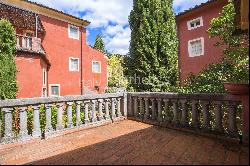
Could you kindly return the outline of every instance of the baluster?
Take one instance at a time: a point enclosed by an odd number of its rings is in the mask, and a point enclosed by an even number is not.
[[[138,117],[138,101],[137,97],[133,97],[134,103],[134,116],[135,118]]]
[[[193,100],[192,103],[192,127],[198,128],[199,126],[198,111],[197,107],[198,101]]]
[[[58,109],[57,112],[57,123],[56,130],[59,131],[63,129],[64,128],[62,124],[63,108],[64,104],[62,103],[57,103],[56,105]]]
[[[222,103],[219,101],[217,101],[214,103],[215,107],[215,131],[219,132],[223,132],[222,119],[222,111],[221,107]]]
[[[27,123],[27,108],[25,107],[21,107],[20,110],[20,129],[18,137],[18,139],[22,141],[27,140],[30,138],[28,134]]]
[[[103,120],[103,107],[102,109],[103,103],[103,99],[99,99],[98,102],[98,107],[99,113],[98,120],[101,121]]]
[[[209,130],[211,129],[210,121],[209,106],[209,102],[207,101],[201,101],[202,108],[203,112],[203,124],[204,122],[203,127],[204,129]]]
[[[109,99],[105,99],[105,118],[106,120],[110,120],[110,116],[109,105],[110,100]]]
[[[67,105],[68,103],[67,114],[67,128],[73,128],[72,115],[72,108],[73,102],[68,102]]]
[[[173,118],[173,122],[174,126],[178,126],[180,122],[179,121],[179,114],[178,105],[178,101],[176,100],[171,100],[171,101],[173,105],[173,113],[174,117]]]
[[[116,117],[116,112],[115,105],[116,99],[115,98],[111,98],[112,104],[111,105],[112,109],[111,107],[111,113],[112,119],[115,119]]]
[[[45,136],[54,131],[53,127],[52,126],[51,120],[52,116],[51,114],[52,104],[47,104],[46,106],[45,104],[46,114],[46,121],[45,132]]]
[[[85,102],[85,107],[84,111],[85,109],[84,113],[84,117],[85,117],[84,121],[85,125],[90,123],[89,114],[89,103],[87,102]]]
[[[141,97],[139,97],[139,113],[140,111],[139,117],[142,118],[143,118],[144,114],[143,102],[143,98]]]
[[[152,118],[151,116],[152,120],[154,120],[156,119],[156,112],[155,103],[155,99],[151,98],[150,101],[151,99],[152,107]]]
[[[171,119],[170,118],[168,114],[168,113],[169,99],[163,99],[164,103],[164,122],[165,122],[169,123]]]
[[[118,100],[117,105],[117,115],[118,117],[122,117],[121,110],[121,98],[116,99]]]
[[[238,131],[236,123],[236,113],[237,105],[239,105],[235,102],[227,102],[228,110],[228,122],[229,120],[228,124],[229,124],[228,128],[228,132],[231,137],[233,137],[237,138],[239,135],[238,136]]]
[[[6,143],[10,143],[13,142],[14,134],[12,128],[12,124],[13,120],[12,117],[12,113],[13,109],[11,108],[2,108],[2,112],[4,113],[4,120],[5,124],[4,128],[5,126],[4,132],[4,136],[2,140],[2,142]]]
[[[97,121],[96,110],[96,100],[92,100],[92,121],[90,122],[96,122]]]
[[[40,108],[42,107],[38,106],[34,106],[33,109],[33,125],[32,136],[33,138],[37,138],[41,137],[41,133],[40,122]]]
[[[76,104],[76,127],[80,127],[82,125],[81,116],[81,101],[77,101]]]
[[[144,98],[145,104],[145,111],[144,120],[146,121],[149,117],[149,99],[148,98]]]
[[[157,119],[159,123],[160,121],[160,124],[163,120],[162,115],[162,99],[157,99],[157,103],[158,113]]]
[[[180,101],[182,109],[181,124],[182,127],[186,127],[190,125],[188,123],[188,119],[187,104],[187,100],[182,100]]]

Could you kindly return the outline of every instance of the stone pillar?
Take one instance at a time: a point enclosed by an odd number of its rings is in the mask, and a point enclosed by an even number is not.
[[[81,116],[81,101],[77,101],[76,104],[76,127],[80,127],[82,125]]]
[[[179,123],[179,114],[178,105],[178,101],[176,100],[171,100],[171,101],[173,105],[173,116],[174,114],[173,122],[175,126],[179,125],[180,121]]]
[[[40,122],[40,108],[42,107],[38,106],[34,106],[33,109],[33,125],[32,136],[33,138],[37,138],[41,137],[41,133]]]
[[[198,101],[194,100],[192,102],[192,127],[198,128],[199,126],[199,120],[198,116],[199,116],[197,108]]]
[[[249,143],[249,92],[247,92],[247,94],[242,96],[241,98],[243,107],[242,119],[243,121],[243,143],[248,145]]]
[[[236,122],[236,115],[237,103],[233,102],[227,102],[228,110],[228,122],[229,120],[228,124],[229,122],[228,131],[230,136],[233,137],[238,138],[238,136],[239,136],[237,127]]]
[[[139,111],[140,109],[139,113],[140,111],[139,117],[142,118],[144,117],[144,111],[143,102],[143,98],[141,97],[139,97]]]
[[[138,117],[138,101],[137,97],[133,97],[134,103],[134,116],[135,118]]]
[[[163,99],[164,103],[164,122],[170,122],[171,119],[170,118],[168,115],[168,109],[169,103],[169,99]]]
[[[111,113],[112,119],[115,119],[116,117],[115,102],[116,100],[117,99],[113,98],[111,99],[112,103],[111,107],[112,107],[111,111],[113,111]]]
[[[182,109],[181,124],[182,127],[185,127],[189,126],[188,120],[187,105],[187,100],[182,100],[180,101]]]
[[[96,122],[97,121],[96,112],[96,100],[92,100],[92,121],[90,122]]]
[[[99,109],[98,114],[99,112],[98,120],[101,121],[103,120],[103,107],[102,109],[103,103],[103,99],[99,99],[98,102],[98,111]]]
[[[124,93],[124,95],[122,101],[123,104],[122,113],[125,118],[127,118],[128,114],[128,97],[127,93]]]
[[[49,133],[53,132],[54,130],[52,126],[51,120],[52,116],[51,110],[52,106],[52,104],[47,104],[46,106],[45,104],[46,114],[46,122],[45,131],[45,135],[47,135]]]
[[[2,138],[2,142],[6,143],[10,143],[13,142],[14,134],[12,128],[12,121],[13,123],[12,114],[13,109],[11,108],[2,108],[2,112],[4,113],[5,126],[3,127],[5,127],[4,132],[4,137]]]
[[[210,120],[209,107],[209,102],[207,101],[201,101],[202,108],[203,112],[203,121],[204,125],[203,123],[203,128],[206,130],[211,130]]]
[[[27,107],[21,107],[20,110],[20,129],[18,137],[18,139],[22,141],[30,139],[29,134],[28,136],[27,121]]]
[[[154,98],[149,99],[151,100],[152,106],[152,120],[155,120],[156,118],[156,113],[155,100]]]
[[[84,122],[86,124],[90,123],[89,114],[89,103],[87,102],[85,102],[84,116],[85,117]]]
[[[117,115],[118,117],[122,117],[121,110],[121,98],[116,99],[118,100],[117,105]]]
[[[149,99],[148,98],[144,98],[145,104],[145,111],[144,120],[147,120],[149,117]]]
[[[57,105],[56,105],[58,109],[57,112],[57,121],[56,130],[59,131],[63,129],[64,128],[62,124],[63,108],[64,104],[62,103],[57,103]]]
[[[160,121],[160,124],[163,120],[162,115],[162,99],[157,99],[157,103],[158,113],[157,119],[159,123]]]
[[[217,101],[213,104],[215,105],[215,131],[219,132],[223,132],[224,130],[223,131],[222,120],[222,112],[221,105],[222,105],[221,101]]]
[[[67,114],[67,128],[73,128],[72,115],[72,108],[73,102],[68,102],[67,105],[68,103]]]
[[[110,116],[109,105],[110,100],[109,99],[105,99],[105,118],[106,120],[110,120]]]

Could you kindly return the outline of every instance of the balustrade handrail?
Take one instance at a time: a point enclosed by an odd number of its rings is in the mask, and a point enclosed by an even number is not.
[[[111,94],[96,94],[76,96],[51,97],[41,98],[42,97],[36,98],[17,99],[14,99],[0,100],[0,108],[5,108],[19,106],[17,107],[31,105],[48,104],[57,103],[74,101],[91,100],[103,99],[108,98],[112,98],[121,97],[125,94],[121,93],[117,93]]]
[[[129,92],[128,95],[130,95],[132,97],[137,97],[154,98],[160,98],[177,99],[182,99],[199,100],[208,100],[225,101],[229,101],[240,102],[241,100],[242,99],[238,96],[226,94],[214,93],[194,93],[190,94],[180,93],[159,92]]]

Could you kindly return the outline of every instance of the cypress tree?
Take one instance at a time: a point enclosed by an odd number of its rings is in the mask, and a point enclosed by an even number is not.
[[[173,6],[173,0],[133,0],[133,9],[130,14],[129,18],[129,22],[131,30],[130,55],[129,67],[129,71],[130,81],[132,76],[133,78],[137,77],[136,82],[132,84],[133,88],[137,91],[170,91],[170,88],[177,85],[178,77],[178,45],[176,25],[175,18],[172,6]]]
[[[3,19],[1,20],[0,21],[0,100],[3,99],[11,99],[16,97],[17,89],[16,72],[17,72],[15,63],[14,58],[16,46],[16,40],[15,31],[13,27],[9,21]]]
[[[94,46],[94,48],[99,50],[105,53],[105,48],[103,40],[100,35],[97,35]]]

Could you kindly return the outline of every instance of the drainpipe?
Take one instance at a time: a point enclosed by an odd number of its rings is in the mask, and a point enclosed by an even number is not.
[[[82,73],[83,75],[82,64],[83,66],[82,62],[83,56],[82,54],[83,52],[82,46],[83,47],[82,43],[83,45],[82,40],[82,32],[80,34],[80,38],[81,42],[80,41],[81,46],[81,50],[80,65],[80,75],[81,73],[80,79],[81,93],[79,94],[83,95],[83,78]],[[81,28],[82,28],[82,30],[83,32],[83,24]]]
[[[35,32],[36,30],[35,35],[36,39],[38,35],[38,16],[39,15],[35,14],[35,20],[36,18],[35,22],[36,20],[35,25],[36,23]]]

